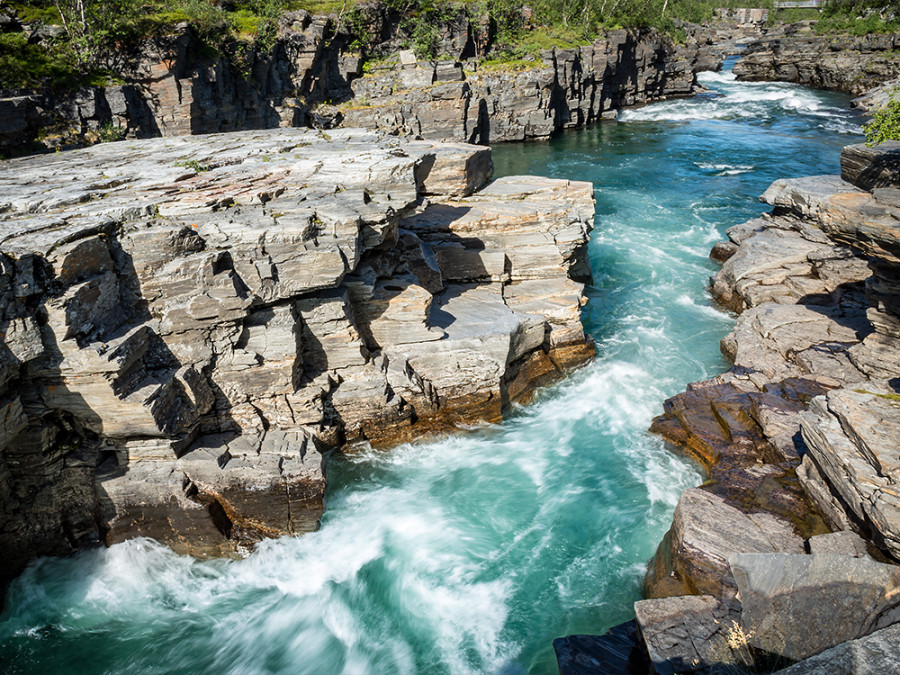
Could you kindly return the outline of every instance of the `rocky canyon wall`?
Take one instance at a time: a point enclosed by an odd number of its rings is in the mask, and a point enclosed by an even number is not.
[[[175,34],[143,42],[124,69],[124,85],[85,88],[69,95],[10,92],[0,100],[0,153],[17,153],[91,142],[112,131],[131,138],[212,133],[234,130],[302,126],[326,128],[342,125],[417,134],[426,138],[484,143],[545,137],[557,129],[591,123],[623,107],[691,93],[697,46],[680,47],[654,31],[614,31],[604,34],[592,45],[574,49],[545,51],[525,72],[487,72],[477,68],[492,39],[491,24],[481,25],[462,16],[443,27],[439,51],[444,61],[420,61],[407,51],[399,60],[398,22],[383,5],[371,5],[365,30],[377,37],[370,53],[395,56],[392,63],[363,76],[363,62],[348,30],[333,16],[313,16],[301,10],[281,16],[276,44],[265,53],[251,49],[237,61],[206,49],[186,25]]]
[[[900,47],[900,35],[872,35],[859,37],[832,35],[815,36],[806,26],[804,31],[788,25],[788,30],[782,34],[772,33],[748,45],[745,55],[734,65],[734,72],[739,80],[793,82],[816,87],[843,91],[858,96],[877,86],[900,76],[900,61],[897,57],[897,51]]]
[[[381,129],[394,133],[419,135],[433,139],[449,139],[484,144],[500,141],[519,141],[548,137],[559,129],[583,126],[607,118],[614,118],[620,108],[693,94],[696,48],[678,47],[655,31],[609,31],[591,45],[572,49],[548,50],[521,70],[490,70],[472,62],[473,72],[454,62],[417,62],[411,54],[402,62],[353,81],[351,86],[355,97],[331,112],[347,125]]]
[[[84,545],[146,535],[195,555],[228,555],[265,537],[314,529],[324,506],[324,454],[362,442],[385,446],[462,423],[500,419],[507,407],[572,367],[593,359],[594,350],[580,323],[583,282],[591,277],[585,251],[594,211],[591,184],[531,177],[501,179],[485,187],[492,171],[489,149],[470,145],[405,141],[362,130],[319,131],[288,129],[100,144],[83,150],[6,161],[0,169],[0,546],[0,580],[7,581],[36,555],[69,553]]]

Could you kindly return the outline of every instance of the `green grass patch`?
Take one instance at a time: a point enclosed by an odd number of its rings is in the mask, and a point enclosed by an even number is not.
[[[544,66],[543,62],[539,59],[535,58],[530,60],[514,58],[506,59],[500,57],[495,59],[486,59],[480,62],[478,66],[478,73],[520,72],[540,68]]]
[[[900,32],[900,21],[883,21],[878,14],[874,13],[864,17],[854,17],[841,15],[826,17],[819,20],[815,26],[816,33],[821,35],[834,34],[847,34],[855,36],[863,36],[873,34],[895,34]]]
[[[885,394],[873,392],[863,389],[855,389],[854,391],[857,393],[876,396],[883,399],[889,400],[895,402],[900,402],[900,394]]]

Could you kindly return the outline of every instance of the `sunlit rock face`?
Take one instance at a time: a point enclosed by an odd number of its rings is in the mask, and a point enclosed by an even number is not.
[[[276,130],[107,144],[69,153],[6,162],[0,175],[0,281],[2,332],[0,359],[0,507],[6,579],[36,554],[65,553],[89,542],[149,535],[192,554],[228,554],[268,536],[315,529],[324,492],[323,453],[362,442],[385,446],[432,431],[501,417],[509,405],[595,354],[579,320],[583,284],[590,276],[584,252],[594,213],[591,183],[529,177],[505,178],[485,187],[492,173],[490,150],[476,146],[405,141],[359,130],[334,131]]]

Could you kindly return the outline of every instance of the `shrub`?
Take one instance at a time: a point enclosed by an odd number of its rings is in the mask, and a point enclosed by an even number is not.
[[[892,90],[889,102],[884,106],[874,112],[872,120],[863,127],[868,145],[872,146],[890,140],[900,141],[900,87],[896,87]]]

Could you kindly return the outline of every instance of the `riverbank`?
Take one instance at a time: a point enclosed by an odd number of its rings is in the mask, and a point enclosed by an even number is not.
[[[0,172],[3,284],[3,420],[1,477],[3,579],[6,583],[38,555],[70,553],[85,546],[148,536],[194,556],[226,555],[248,550],[264,538],[316,529],[326,490],[323,456],[358,443],[384,446],[486,420],[499,420],[537,388],[593,358],[595,348],[579,322],[583,283],[591,277],[584,254],[594,214],[590,183],[515,176],[486,185],[493,172],[488,148],[400,140],[365,131],[277,130],[166,140],[130,141],[56,155],[7,161]]]
[[[888,143],[874,149],[859,145],[844,148],[841,176],[776,181],[762,197],[776,211],[728,230],[730,241],[713,249],[726,262],[710,283],[716,301],[740,314],[734,331],[722,341],[723,352],[734,365],[725,375],[690,385],[687,392],[667,401],[665,412],[651,428],[696,457],[707,469],[710,478],[701,488],[685,491],[676,508],[674,522],[647,573],[648,598],[635,606],[642,635],[654,662],[676,672],[701,672],[722,663],[738,667],[773,658],[783,666],[892,625],[899,521],[891,487],[893,464],[890,454],[900,433],[895,384],[900,368],[892,347],[898,333],[894,286],[898,173],[900,145]],[[827,614],[838,610],[829,588],[837,584],[844,590],[841,619],[823,615],[819,621],[797,624],[790,619],[824,607]],[[743,654],[731,644],[732,620],[749,637],[747,646],[759,652]],[[676,624],[685,627],[694,645],[673,633]],[[891,670],[887,653],[871,667]],[[895,639],[889,630],[872,641]]]

